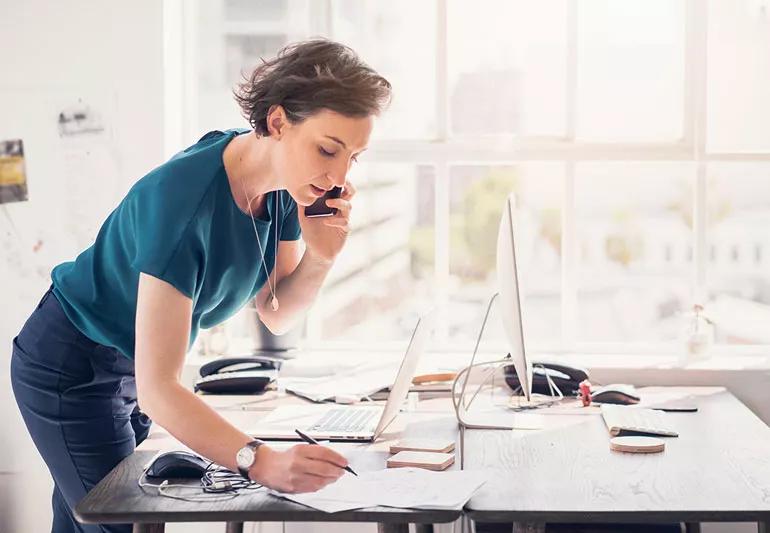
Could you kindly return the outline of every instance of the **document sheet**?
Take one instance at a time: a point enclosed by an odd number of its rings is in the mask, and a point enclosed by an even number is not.
[[[367,507],[382,506],[405,508],[438,509],[460,509],[485,482],[488,476],[482,471],[459,471],[437,472],[416,468],[394,468],[378,471],[360,472],[358,477],[347,473],[336,482],[314,493],[292,494],[272,492],[276,495],[322,511],[335,512]]]

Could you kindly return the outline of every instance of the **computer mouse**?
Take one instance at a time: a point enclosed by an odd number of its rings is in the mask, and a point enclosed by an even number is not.
[[[168,479],[173,478],[183,478],[200,479],[211,463],[211,462],[191,452],[181,451],[171,451],[160,454],[155,458],[147,469],[146,474],[149,477],[162,478]]]
[[[600,387],[592,391],[591,396],[592,402],[601,403],[627,405],[639,403],[640,399],[636,392],[636,388],[631,385],[617,384],[612,384]]]

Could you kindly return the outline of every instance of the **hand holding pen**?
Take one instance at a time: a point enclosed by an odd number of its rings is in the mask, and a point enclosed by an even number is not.
[[[320,445],[316,440],[300,431],[299,429],[295,429],[295,431],[300,438],[304,441],[309,444],[316,445]],[[342,468],[355,476],[358,475],[349,465]]]
[[[296,445],[286,450],[276,450],[267,445],[260,446],[258,450],[259,455],[248,475],[251,479],[279,492],[292,493],[301,493],[314,492],[336,481],[343,475],[347,459],[336,451],[326,446],[306,445]],[[303,438],[307,442],[317,444],[311,439]]]

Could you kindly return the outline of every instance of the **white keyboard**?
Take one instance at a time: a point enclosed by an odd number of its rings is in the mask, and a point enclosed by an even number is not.
[[[667,419],[666,413],[655,410],[621,405],[603,404],[601,408],[603,418],[611,435],[618,435],[626,433],[639,433],[677,437],[678,434]]]
[[[372,422],[376,415],[379,415],[383,412],[379,409],[367,408],[353,408],[340,408],[330,409],[311,429],[314,431],[326,431],[357,432],[371,430]]]

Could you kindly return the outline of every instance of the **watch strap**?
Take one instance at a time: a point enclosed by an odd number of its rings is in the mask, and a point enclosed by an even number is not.
[[[265,443],[260,440],[256,439],[251,441],[244,446],[252,449],[254,453],[254,459],[250,465],[246,468],[244,468],[239,465],[237,465],[240,475],[246,479],[251,480],[249,476],[249,470],[256,460],[256,452],[259,447]]]

